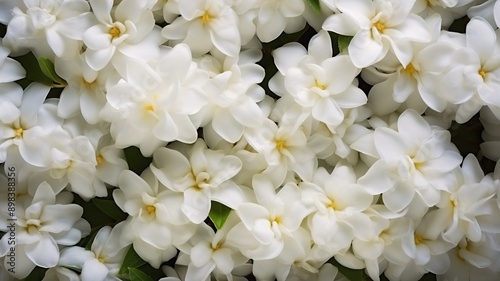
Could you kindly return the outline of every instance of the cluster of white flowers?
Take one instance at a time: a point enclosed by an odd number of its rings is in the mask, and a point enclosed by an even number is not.
[[[163,268],[167,277],[160,280],[245,280],[250,273],[258,280],[338,280],[345,277],[329,262],[333,258],[344,267],[362,270],[375,281],[383,274],[390,280],[417,280],[429,272],[443,280],[500,280],[500,166],[486,174],[477,157],[485,157],[499,163],[500,151],[500,0],[93,0],[1,0],[0,21],[7,29],[0,43],[0,196],[0,280],[24,279],[37,267],[46,268],[45,280],[120,280],[119,270],[129,247],[154,268]],[[76,195],[85,201],[105,196],[127,215],[125,220],[106,226],[94,226],[81,217],[86,210],[74,202]],[[469,122],[477,114],[484,130],[480,153],[463,155],[451,140],[450,127]],[[37,59],[53,62],[54,85],[33,82],[23,88],[17,83],[31,71],[15,59],[31,51]],[[305,45],[292,41],[270,51],[265,47],[284,32],[290,34],[307,29],[315,33]],[[151,164],[138,175],[130,170],[124,149],[135,146]],[[468,19],[464,33],[447,30],[459,18]],[[214,207],[230,209],[220,223],[213,222]],[[265,52],[274,60],[277,71],[261,62]],[[87,248],[79,242],[94,235]],[[15,269],[9,256],[15,246]]]

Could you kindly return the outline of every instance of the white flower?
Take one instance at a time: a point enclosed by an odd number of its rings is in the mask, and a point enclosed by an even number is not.
[[[191,224],[188,218],[181,212],[182,196],[167,189],[164,185],[160,184],[149,168],[142,173],[141,177],[128,170],[123,171],[120,175],[118,184],[119,188],[113,191],[113,197],[117,205],[130,216],[121,226],[122,239],[127,242],[134,243],[134,248],[139,255],[153,265],[157,267],[164,261],[160,250],[170,254],[173,245],[179,245],[185,243],[194,233],[196,229],[195,225]]]
[[[58,115],[65,119],[76,116],[80,112],[87,122],[91,124],[96,124],[99,120],[99,112],[104,106],[106,102],[105,89],[105,84],[110,75],[110,71],[104,71],[98,72],[91,69],[85,62],[83,55],[76,55],[70,58],[56,58],[54,63],[55,65],[55,70],[59,76],[65,80],[68,84],[61,93],[58,108]]]
[[[457,122],[462,123],[467,121],[480,110],[483,105],[488,105],[496,116],[500,116],[500,100],[496,94],[500,87],[500,45],[497,41],[497,37],[495,31],[484,19],[476,17],[472,19],[467,25],[464,46],[454,53],[452,61],[456,62],[450,66],[442,77],[437,91],[446,90],[443,94],[447,101],[458,106],[456,117]]]
[[[304,1],[300,0],[274,1],[275,0],[259,0],[260,4],[257,17],[255,20],[256,24],[256,34],[261,41],[265,42],[269,42],[275,39],[284,31],[288,33],[293,33],[301,30],[305,25],[305,21],[302,15],[304,11],[305,7]]]
[[[412,56],[412,50],[410,42],[426,42],[430,41],[431,37],[429,32],[426,28],[424,20],[420,17],[410,12],[416,0],[405,1],[385,0],[378,0],[374,1],[368,0],[336,0],[336,6],[342,13],[333,15],[326,19],[323,25],[323,29],[345,35],[350,36],[354,36],[348,47],[349,54],[355,66],[361,68],[371,65],[381,60],[387,53],[389,49],[393,50],[396,56],[402,65],[408,65]]]
[[[59,250],[58,245],[74,245],[84,236],[88,234],[90,230],[89,224],[81,218],[84,209],[81,206],[67,202],[61,204],[57,204],[55,194],[49,184],[45,182],[38,187],[30,206],[26,206],[18,205],[16,211],[17,225],[16,248],[19,267],[13,275],[18,278],[25,278],[32,270],[36,265],[41,267],[48,268],[56,266],[59,259]],[[0,241],[0,256],[4,256],[9,251],[10,247],[8,243],[8,235],[5,235]]]
[[[66,248],[62,250],[58,264],[60,266],[68,266],[81,269],[81,281],[89,281],[93,280],[100,281],[104,280],[109,281],[113,280],[120,281],[116,276],[123,261],[128,245],[120,243],[120,234],[109,226],[105,226],[98,231],[91,245],[90,251],[77,246]]]
[[[206,77],[197,69],[196,64],[192,62],[188,45],[180,44],[172,48],[164,48],[159,60],[150,65],[144,62],[128,60],[126,66],[126,76],[115,84],[109,85],[106,96],[108,102],[100,113],[104,120],[111,122],[110,130],[117,148],[123,148],[134,145],[139,147],[144,156],[150,156],[156,148],[163,146],[168,142],[176,140],[187,143],[194,143],[197,138],[196,128],[189,116],[198,112],[205,102],[200,90],[205,85]],[[175,69],[169,66],[175,64]]]
[[[366,103],[367,99],[363,91],[352,83],[361,70],[353,65],[348,55],[343,55],[332,57],[332,49],[330,37],[326,31],[321,31],[309,41],[308,54],[303,46],[297,43],[290,43],[274,51],[273,56],[279,71],[270,81],[270,88],[279,95],[288,94],[316,119],[334,127],[342,122],[344,117],[343,109],[348,109],[358,107]]]
[[[441,201],[437,205],[439,209],[429,212],[440,218],[440,224],[443,229],[443,239],[453,244],[457,244],[465,237],[468,241],[475,242],[479,242],[483,235],[483,231],[496,233],[500,233],[500,224],[495,218],[500,215],[500,209],[498,208],[495,196],[497,195],[498,181],[495,182],[491,176],[485,176],[476,158],[470,153],[464,160],[461,170],[460,176],[454,186],[448,191],[443,192]]]
[[[462,158],[450,140],[450,133],[438,127],[432,127],[415,111],[408,109],[397,120],[397,131],[383,127],[375,129],[374,136],[374,144],[377,152],[380,157],[358,181],[362,185],[372,194],[382,194],[384,203],[391,211],[400,212],[408,207],[416,194],[420,197],[429,208],[440,201],[440,190],[448,188],[451,183],[446,176],[461,163]]]
[[[300,200],[300,191],[296,184],[289,183],[276,193],[275,188],[271,180],[265,175],[255,175],[253,179],[253,187],[257,202],[246,202],[241,204],[237,207],[236,212],[242,222],[236,225],[228,234],[227,240],[234,245],[236,245],[245,256],[257,260],[266,260],[275,258],[286,252],[290,243],[296,243],[295,238],[299,239],[298,232],[301,224],[303,220],[309,212]],[[285,253],[283,257],[286,261],[287,257]]]
[[[208,83],[204,85],[204,92],[207,102],[196,115],[193,116],[193,123],[203,126],[211,126],[214,131],[227,141],[234,143],[241,139],[246,128],[259,128],[262,124],[265,118],[261,108],[256,104],[264,99],[264,90],[256,84],[262,82],[265,75],[264,69],[255,63],[262,58],[262,54],[260,50],[251,49],[246,51],[241,52],[238,58],[205,55],[196,61],[207,73],[211,78]]]
[[[226,155],[221,151],[212,150],[207,148],[203,140],[199,139],[185,155],[175,150],[167,148],[160,148],[154,152],[151,169],[160,182],[170,189],[176,192],[182,193],[183,201],[181,208],[182,211],[193,223],[198,224],[204,221],[208,216],[211,205],[211,200],[218,201],[233,209],[246,200],[244,193],[238,185],[230,180],[240,171],[242,164],[241,160],[235,156],[230,155]]]
[[[275,185],[281,185],[285,179],[286,175],[290,170],[296,173],[303,179],[311,179],[314,172],[317,166],[317,161],[314,154],[307,145],[307,138],[303,130],[299,128],[284,125],[279,127],[270,120],[266,120],[265,124],[262,128],[245,131],[245,137],[249,144],[258,152],[264,156],[269,166],[265,172],[272,178]]]
[[[182,261],[188,258],[182,255],[189,255],[189,262],[185,279],[188,280],[206,280],[212,272],[225,276],[229,281],[232,276],[231,273],[235,267],[239,266],[247,262],[248,258],[244,257],[239,250],[225,241],[225,237],[227,233],[237,221],[233,213],[226,221],[223,227],[216,232],[204,223],[199,226],[197,231],[187,244],[180,247],[181,253],[178,258],[177,264],[183,264]]]
[[[481,241],[475,243],[466,239],[461,240],[459,244],[453,249],[448,252],[451,263],[449,270],[445,273],[437,276],[437,281],[454,280],[460,281],[473,280],[479,275],[484,280],[496,280],[500,277],[500,273],[497,266],[500,253],[496,247],[496,238],[494,234],[481,238]]]
[[[298,184],[302,191],[302,200],[313,212],[308,216],[307,221],[311,234],[312,238],[316,244],[333,253],[341,252],[346,250],[355,236],[367,241],[373,234],[373,227],[368,216],[362,213],[372,204],[373,196],[368,193],[361,185],[356,184],[356,177],[352,168],[339,164],[334,169],[330,175],[324,168],[319,168],[316,172],[312,182],[305,182]]]
[[[429,271],[436,274],[441,274],[447,271],[450,265],[450,261],[446,252],[453,248],[454,244],[444,241],[441,236],[440,221],[435,219],[431,213],[427,213],[419,223],[414,232],[401,238],[401,244],[400,246],[403,252],[411,258],[411,262],[409,262],[404,266],[412,266],[412,263],[425,269],[425,272]],[[395,266],[401,266],[401,263]]]
[[[123,58],[133,58],[142,60],[157,59],[159,50],[158,46],[161,41],[160,39],[159,28],[155,28],[155,21],[151,10],[147,9],[143,1],[127,0],[121,1],[112,12],[113,4],[113,0],[90,0],[91,7],[99,23],[87,29],[83,35],[83,41],[88,48],[84,53],[86,61],[91,68],[97,71],[103,69],[108,63],[112,62],[114,67],[118,69]]]
[[[97,160],[95,156],[95,150],[87,136],[81,136],[71,137],[68,132],[59,127],[55,129],[49,137],[43,139],[47,143],[50,159],[47,166],[49,176],[54,179],[61,181],[63,185],[69,184],[68,189],[76,193],[87,201],[96,196],[102,197],[107,195],[107,189],[103,186],[97,186],[92,184],[96,173]]]
[[[50,89],[50,87],[37,83],[32,83],[25,89],[24,93],[16,87],[3,94],[0,103],[2,110],[0,114],[0,162],[9,161],[15,161],[19,153],[24,161],[34,166],[45,167],[49,160],[47,150],[42,142],[38,142],[40,138],[45,136],[62,122],[53,117],[52,113],[56,109],[54,105],[48,103],[44,104],[44,101]],[[10,149],[12,146],[15,150]]]
[[[53,58],[54,54],[58,57],[76,55],[80,50],[83,32],[93,24],[94,17],[90,10],[88,2],[84,0],[57,0],[35,1],[24,0],[22,4],[12,9],[13,17],[9,22],[7,32],[4,38],[3,42],[17,52],[28,48],[38,56]]]
[[[194,56],[200,56],[210,51],[214,48],[229,56],[234,57],[238,55],[241,45],[241,40],[238,28],[239,24],[237,15],[232,8],[224,0],[194,0],[190,1],[179,1],[178,7],[180,12],[180,16],[162,30],[162,35],[173,42],[181,42],[190,46]]]

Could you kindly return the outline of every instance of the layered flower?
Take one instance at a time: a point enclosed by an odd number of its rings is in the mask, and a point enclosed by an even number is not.
[[[349,56],[341,55],[332,58],[332,49],[330,37],[326,31],[321,31],[310,40],[308,51],[301,45],[297,43],[291,43],[274,51],[273,56],[279,71],[270,81],[270,88],[280,96],[291,95],[295,101],[315,119],[334,127],[340,124],[344,118],[343,110],[358,107],[366,103],[367,99],[363,91],[354,85],[355,78],[361,71],[351,63]]]
[[[246,201],[245,195],[241,188],[230,179],[240,171],[242,165],[241,160],[235,156],[230,155],[226,155],[221,151],[215,151],[207,148],[203,140],[199,139],[188,152],[184,155],[178,151],[167,148],[159,148],[153,156],[154,161],[151,167],[153,172],[160,182],[183,197],[183,202],[181,208],[182,212],[194,223],[198,224],[204,221],[208,216],[211,205],[211,200],[217,201],[234,209],[240,204]]]
[[[415,14],[410,13],[415,1],[372,0],[337,0],[335,4],[341,13],[333,15],[326,19],[323,25],[323,29],[345,35],[353,37],[348,47],[348,51],[352,61],[355,66],[361,68],[371,65],[381,60],[387,53],[389,49],[393,50],[396,56],[402,65],[406,65],[410,62],[412,55],[412,50],[410,42],[427,42],[431,40],[430,32],[425,28],[425,24],[423,19]]]
[[[105,280],[108,281],[114,280],[119,281],[120,279],[116,277],[119,270],[127,249],[128,244],[120,244],[120,233],[108,226],[105,226],[98,231],[93,240],[90,250],[76,246],[63,249],[57,265],[80,269],[81,271],[80,279],[84,281],[96,280],[101,281]]]
[[[37,266],[48,268],[56,266],[60,256],[58,245],[73,245],[90,232],[90,225],[84,220],[80,218],[83,213],[83,208],[75,204],[70,204],[71,200],[62,202],[56,202],[56,195],[48,183],[44,182],[38,187],[30,205],[26,206],[18,205],[16,212],[16,225],[17,230],[16,241],[16,257],[18,266],[13,274],[16,278],[24,278]],[[0,241],[0,256],[5,256],[11,247],[8,243],[8,235],[5,235]],[[4,267],[8,267],[7,262]]]
[[[123,148],[134,145],[139,147],[143,155],[150,156],[156,148],[163,146],[168,142],[176,140],[192,144],[197,138],[196,128],[189,116],[198,112],[205,102],[200,89],[205,85],[206,77],[198,71],[196,66],[192,61],[188,45],[181,44],[174,47],[163,49],[160,60],[150,65],[144,62],[128,60],[126,65],[124,78],[107,88],[107,102],[100,114],[104,120],[111,122],[110,132],[114,139],[117,148]],[[175,69],[169,66],[175,64]]]
[[[125,222],[120,223],[119,232],[122,236],[123,243],[133,243],[134,248],[139,255],[154,266],[158,267],[162,262],[171,258],[175,255],[175,250],[174,245],[180,245],[187,242],[195,232],[196,228],[183,213],[178,211],[181,207],[182,201],[182,196],[168,189],[164,185],[160,184],[150,169],[147,169],[139,176],[129,170],[123,171],[120,175],[118,184],[119,188],[113,191],[113,197],[117,205],[125,212],[130,215]]]
[[[199,56],[209,52],[214,48],[228,56],[235,57],[238,55],[241,45],[241,40],[238,28],[239,24],[237,15],[231,7],[224,0],[195,0],[193,1],[179,1],[178,5],[180,16],[168,25],[162,29],[162,35],[173,42],[181,42],[190,46],[194,56]]]
[[[85,60],[90,67],[97,71],[103,69],[108,63],[112,62],[115,68],[120,68],[119,63],[123,61],[123,57],[145,60],[157,58],[159,52],[158,47],[161,41],[158,27],[155,28],[155,21],[151,10],[147,9],[145,3],[141,1],[129,0],[121,1],[112,12],[113,4],[113,0],[91,0],[90,4],[98,23],[86,29],[83,35],[83,41],[88,49],[84,52]]]
[[[451,183],[447,178],[448,173],[460,165],[462,158],[450,140],[449,132],[438,127],[432,127],[417,113],[412,110],[406,110],[397,121],[397,131],[389,128],[382,127],[375,129],[373,139],[376,152],[374,154],[380,157],[358,181],[362,185],[373,195],[381,194],[385,205],[394,212],[400,212],[407,208],[416,194],[428,208],[440,202],[440,191],[449,188]]]
[[[18,4],[12,10],[13,15],[8,24],[7,32],[2,42],[17,52],[25,50],[29,48],[37,55],[52,58],[55,56],[59,57],[77,55],[82,44],[82,38],[84,31],[94,23],[94,14],[90,12],[90,7],[88,2],[83,0],[73,0],[65,1],[59,0],[37,1],[30,1],[26,0]]]

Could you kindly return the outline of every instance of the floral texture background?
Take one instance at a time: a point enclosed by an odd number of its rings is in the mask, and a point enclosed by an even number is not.
[[[0,0],[0,280],[40,281],[271,280],[500,280],[500,98],[500,1],[486,0]]]

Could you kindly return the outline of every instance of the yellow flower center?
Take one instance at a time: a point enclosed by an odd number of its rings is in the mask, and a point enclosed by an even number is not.
[[[275,217],[270,220],[272,225],[273,222],[275,222],[278,224],[281,224],[282,220],[280,217]]]
[[[483,79],[484,80],[486,75],[486,71],[485,71],[482,69],[481,68],[478,72],[478,73]]]
[[[32,233],[36,231],[37,231],[39,226],[35,224],[29,224],[26,226],[27,230],[28,233]]]
[[[147,207],[146,205],[146,211],[150,214],[154,213],[156,211],[156,207],[152,205],[148,205]]]
[[[316,80],[315,79],[315,83],[314,86],[320,88],[321,90],[325,90],[326,88],[326,86],[325,85],[320,83]]]
[[[414,240],[415,244],[417,245],[423,242],[424,240],[424,238],[418,235],[415,235]]]
[[[212,18],[208,11],[206,11],[201,18],[203,24],[207,24],[211,19]]]
[[[412,75],[415,71],[415,69],[412,63],[410,63],[406,66],[405,71],[408,75]]]
[[[19,128],[15,130],[15,137],[17,138],[21,138],[23,135],[24,130],[23,128]]]
[[[113,27],[109,29],[109,34],[111,35],[112,39],[113,39],[120,36],[121,34],[121,33],[120,29],[116,27]]]
[[[104,258],[100,256],[96,259],[101,263],[104,263]]]
[[[220,249],[221,248],[221,244],[217,243],[216,245],[212,245],[211,248],[214,250],[212,251],[216,251]]]
[[[154,111],[154,106],[152,104],[148,104],[145,108],[146,111]]]
[[[96,158],[96,161],[98,165],[102,163],[104,159],[102,155],[99,154]]]
[[[286,141],[284,140],[276,140],[276,149],[279,151],[283,150],[286,145]]]
[[[383,32],[384,28],[385,30],[385,26],[384,24],[380,22],[376,22],[375,25],[376,29],[380,32]]]
[[[325,207],[330,208],[334,210],[338,210],[338,206],[336,205],[334,200],[330,199],[330,201],[327,205],[327,206]]]

